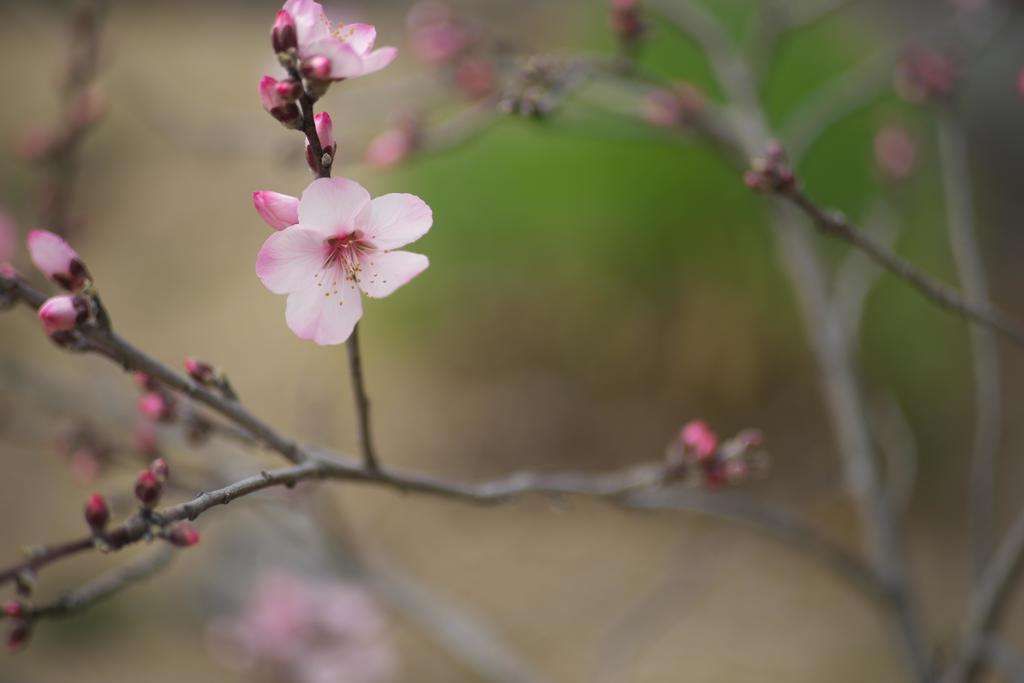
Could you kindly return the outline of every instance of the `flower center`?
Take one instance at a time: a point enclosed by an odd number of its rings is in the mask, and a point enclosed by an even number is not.
[[[338,283],[340,278],[358,283],[360,270],[362,270],[361,257],[374,251],[373,245],[365,239],[364,234],[359,229],[347,234],[326,239],[325,244],[327,248],[322,269],[316,276],[319,287],[326,287],[325,296],[330,296],[338,293]]]

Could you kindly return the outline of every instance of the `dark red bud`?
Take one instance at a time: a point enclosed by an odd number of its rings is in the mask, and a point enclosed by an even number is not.
[[[297,48],[297,35],[296,26],[293,18],[290,13],[284,10],[280,10],[277,14],[272,29],[272,46],[275,53],[287,52],[288,50]]]
[[[28,622],[20,621],[14,624],[8,634],[6,643],[8,650],[13,651],[21,649],[28,641],[30,634],[30,627]]]
[[[23,617],[26,611],[24,604],[14,599],[5,601],[3,608],[4,615],[8,618],[13,619],[17,619]]]
[[[214,368],[208,364],[195,358],[190,357],[185,360],[184,367],[191,378],[197,382],[206,386],[210,386],[217,383],[217,374]]]
[[[166,539],[175,546],[182,547],[187,547],[195,545],[199,542],[200,535],[197,529],[191,524],[187,522],[180,522],[171,527],[166,534]]]
[[[155,474],[150,469],[145,469],[138,475],[135,486],[135,494],[137,498],[143,506],[148,509],[152,509],[159,500],[162,493],[162,485]]]
[[[85,507],[84,516],[90,528],[94,531],[101,531],[108,523],[110,516],[110,510],[103,496],[99,494],[93,494],[88,500]]]

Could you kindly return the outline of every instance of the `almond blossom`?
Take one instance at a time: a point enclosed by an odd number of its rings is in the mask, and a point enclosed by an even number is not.
[[[67,242],[57,235],[46,230],[36,229],[29,232],[27,244],[32,262],[46,276],[69,291],[77,291],[88,283],[90,276],[83,262]]]
[[[361,292],[372,298],[385,297],[422,272],[429,264],[427,256],[395,250],[425,235],[432,225],[432,210],[419,198],[410,194],[387,194],[372,200],[367,190],[354,181],[343,178],[322,178],[313,181],[303,193],[298,205],[298,223],[273,234],[266,240],[257,257],[256,274],[271,292],[288,295],[285,321],[297,336],[324,345],[340,344],[347,340],[362,315]]]
[[[379,71],[391,63],[397,55],[397,49],[392,47],[373,49],[376,38],[376,31],[373,25],[357,23],[333,25],[327,18],[320,3],[310,0],[288,0],[281,11],[288,13],[294,22],[297,44],[296,53],[305,74],[323,80],[340,80],[359,77]]]

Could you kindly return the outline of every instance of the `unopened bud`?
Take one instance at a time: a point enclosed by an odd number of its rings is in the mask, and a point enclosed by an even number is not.
[[[46,300],[39,309],[37,314],[47,334],[51,335],[57,332],[66,332],[72,330],[87,320],[89,316],[89,304],[85,298],[75,295],[60,295]]]
[[[10,619],[17,619],[21,618],[25,615],[26,611],[25,605],[20,601],[11,599],[6,601],[3,606],[3,612],[6,617]]]
[[[163,394],[155,391],[144,394],[139,400],[138,405],[139,412],[146,416],[155,420],[165,422],[170,421],[173,417],[173,406],[169,398]]]
[[[307,78],[322,81],[330,80],[331,70],[331,62],[329,58],[321,55],[317,55],[304,60],[300,66],[300,70],[303,76]]]
[[[106,526],[110,517],[110,511],[106,501],[102,495],[98,494],[93,494],[87,501],[84,512],[84,516],[90,528],[95,532],[102,531]]]
[[[197,544],[200,539],[200,535],[197,529],[191,524],[187,522],[179,522],[171,527],[166,534],[166,539],[175,546],[182,547],[189,547]]]
[[[140,472],[136,480],[135,489],[136,497],[145,509],[152,509],[158,503],[162,493],[162,485],[158,478],[149,468]]]
[[[169,465],[165,458],[160,457],[151,462],[149,469],[160,483],[166,482],[169,476]]]
[[[277,14],[273,24],[271,36],[272,40],[272,46],[275,53],[281,53],[298,47],[297,34],[295,22],[291,14],[284,10],[280,10]]]
[[[140,453],[147,456],[152,456],[156,454],[158,449],[157,436],[157,432],[156,428],[150,420],[140,420],[137,424],[134,433],[134,447]]]
[[[285,79],[276,83],[274,87],[276,94],[282,103],[291,103],[296,101],[302,94],[302,86],[299,81],[291,79]]]
[[[9,651],[16,651],[22,648],[28,641],[30,634],[30,624],[26,621],[18,621],[12,627],[7,636],[6,645]]]
[[[705,422],[698,420],[687,423],[680,432],[680,439],[684,447],[693,453],[698,461],[703,461],[712,457],[718,447],[718,438]]]
[[[192,357],[185,359],[184,366],[190,377],[197,382],[205,386],[212,386],[217,384],[218,379],[216,370],[209,364]]]
[[[30,232],[27,238],[27,243],[32,261],[43,274],[66,289],[73,292],[77,291],[88,283],[90,278],[88,271],[78,255],[65,240],[53,233],[45,230],[35,229]]]

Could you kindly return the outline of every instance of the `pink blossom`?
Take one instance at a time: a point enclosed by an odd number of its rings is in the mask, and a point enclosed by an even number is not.
[[[410,10],[407,21],[411,32],[411,39],[414,51],[419,59],[430,64],[443,64],[451,61],[467,48],[471,42],[471,36],[462,26],[454,21],[447,6],[441,3],[428,1],[418,3]]]
[[[320,75],[321,80],[340,80],[359,77],[376,72],[390,64],[398,54],[393,46],[373,50],[377,31],[372,25],[355,23],[334,27],[326,17],[322,6],[313,0],[288,0],[282,9],[294,19],[297,41],[297,56],[303,65],[315,58],[327,59],[329,67],[326,73]]]
[[[388,168],[399,164],[406,159],[412,148],[412,140],[408,132],[402,129],[395,128],[383,132],[372,139],[367,147],[366,156],[367,163],[378,168]]]
[[[5,212],[0,209],[0,263],[6,263],[14,259],[17,239],[16,232],[16,226],[13,219]]]
[[[270,76],[264,76],[260,81],[258,90],[263,108],[278,121],[289,127],[298,128],[301,124],[301,113],[293,98],[290,100],[282,95],[280,87],[281,83],[289,83],[285,81],[280,81]]]
[[[428,257],[396,249],[423,236],[432,226],[432,211],[422,200],[410,194],[389,194],[373,199],[361,185],[346,178],[321,178],[313,181],[302,194],[298,209],[299,224],[270,235],[257,256],[256,273],[270,292],[287,295],[286,320],[289,327],[297,336],[323,345],[338,344],[347,340],[362,314],[361,292],[372,298],[386,297],[428,267]]]
[[[65,332],[73,329],[88,318],[88,305],[85,299],[79,296],[61,295],[46,300],[39,309],[37,314],[47,334],[51,335],[57,332]]]
[[[32,261],[43,274],[69,291],[76,291],[82,288],[90,279],[88,271],[76,252],[59,236],[46,230],[36,229],[29,232],[27,243]]]
[[[916,156],[915,145],[911,137],[905,128],[898,126],[886,126],[877,133],[874,142],[874,152],[876,162],[880,170],[886,178],[896,181],[903,180],[910,176],[914,169]]]
[[[270,191],[258,191],[253,193],[253,203],[260,217],[274,230],[281,230],[298,223],[298,214],[299,198]]]
[[[706,423],[700,420],[696,420],[685,424],[680,433],[680,438],[684,446],[694,452],[698,460],[706,460],[714,454],[718,447],[718,438]]]
[[[380,683],[393,679],[397,666],[392,646],[385,638],[385,620],[366,591],[350,584],[310,580],[285,574],[269,574],[257,582],[245,608],[237,618],[217,620],[208,630],[212,652],[233,667],[245,669],[260,668],[297,683]]]

